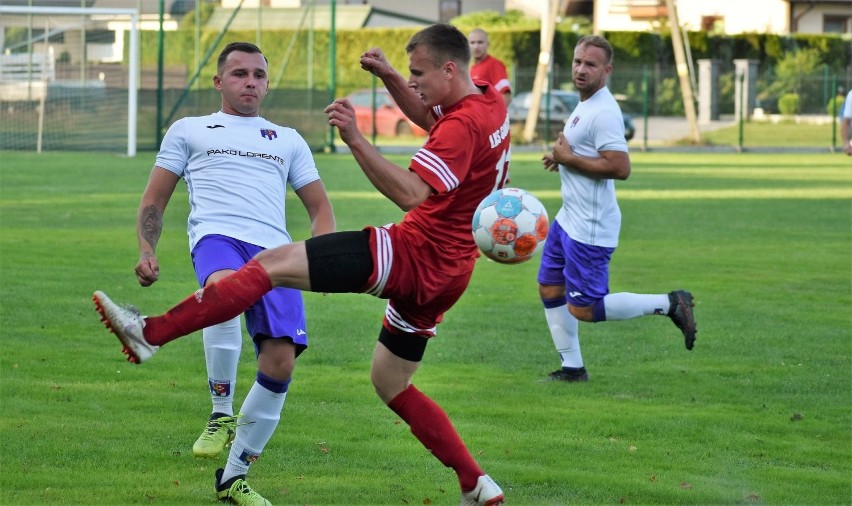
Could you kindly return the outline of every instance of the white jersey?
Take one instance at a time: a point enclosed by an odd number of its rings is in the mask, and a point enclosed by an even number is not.
[[[561,189],[563,205],[555,218],[572,240],[589,245],[613,248],[617,246],[621,222],[621,213],[616,199],[614,181],[610,179],[595,178],[560,164]],[[578,103],[562,131],[576,155],[589,158],[600,158],[599,151],[628,151],[624,133],[623,117],[616,100],[605,86],[589,98]]]
[[[285,219],[285,196],[287,183],[295,190],[320,178],[308,145],[294,129],[276,125],[261,117],[244,117],[226,114],[221,111],[207,116],[182,118],[168,129],[156,159],[156,166],[169,170],[185,180],[188,187],[190,208],[187,229],[190,251],[203,236],[213,234],[223,235],[266,248],[291,242]]]
[[[852,118],[852,90],[850,90],[846,97],[842,111],[842,118]]]

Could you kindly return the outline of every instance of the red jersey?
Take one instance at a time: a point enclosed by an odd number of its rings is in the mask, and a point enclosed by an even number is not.
[[[369,227],[374,260],[374,270],[363,292],[389,299],[384,324],[387,328],[428,336],[434,335],[436,325],[464,292],[470,280],[478,253],[472,234],[472,216],[478,204],[494,190],[502,188],[508,176],[510,139],[507,112],[504,100],[492,86],[481,86],[484,95],[470,95],[447,109],[435,108],[433,113],[437,120],[430,130],[428,140],[413,157],[409,168],[434,189],[435,193],[405,215],[401,223],[379,228]]]
[[[433,113],[437,119],[431,130],[427,141],[412,158],[410,168],[434,189],[435,193],[407,214],[400,225],[404,229],[412,229],[427,238],[435,247],[435,254],[429,253],[422,260],[446,272],[464,272],[472,269],[478,251],[473,239],[471,226],[473,214],[479,203],[491,192],[502,187],[508,176],[510,138],[506,108],[502,98],[492,87],[485,87],[483,95],[470,95],[447,109],[436,107]]]
[[[500,93],[511,92],[510,83],[505,65],[499,60],[487,54],[482,61],[473,65],[470,70],[470,75],[473,80],[482,80],[487,82],[493,86]]]

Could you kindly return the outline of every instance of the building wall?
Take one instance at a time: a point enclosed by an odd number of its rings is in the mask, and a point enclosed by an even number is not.
[[[798,33],[817,34],[825,33],[824,20],[826,16],[831,16],[841,18],[845,18],[845,28],[841,33],[852,33],[852,0],[846,3],[827,4],[825,5],[795,4],[792,13],[792,30]]]
[[[389,0],[372,0],[368,1],[356,0],[337,0],[336,5],[359,5],[368,4],[375,8],[398,13],[405,16],[426,19],[436,22],[441,20],[441,10],[442,4],[449,5],[459,5],[463,14],[485,10],[490,10],[500,12],[505,12],[505,0],[461,0],[457,3],[444,0],[421,0],[411,1]],[[300,8],[304,4],[304,0],[244,0],[243,8],[257,8],[259,1],[264,7],[283,8]],[[237,6],[241,0],[222,0],[221,7],[232,8]],[[331,0],[317,0],[314,5],[329,5]]]
[[[789,3],[785,0],[678,0],[677,5],[679,21],[688,30],[698,31],[707,28],[701,25],[704,17],[717,17],[720,21],[713,27],[721,33],[732,34],[747,32],[770,33],[789,33]],[[653,29],[656,19],[652,17],[643,17],[642,14],[654,13],[666,17],[665,0],[596,0],[594,22],[596,31],[641,31]]]

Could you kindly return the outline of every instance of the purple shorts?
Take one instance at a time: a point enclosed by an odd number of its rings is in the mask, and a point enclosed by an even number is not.
[[[555,219],[550,227],[544,248],[538,276],[538,283],[544,285],[565,286],[567,298],[571,305],[579,307],[589,307],[609,293],[608,280],[609,276],[608,267],[611,256],[615,249],[588,245],[572,240]]]
[[[275,338],[287,338],[297,345],[297,354],[308,346],[304,306],[301,292],[295,289],[278,287],[270,291],[245,312],[246,329],[255,341],[259,334]],[[191,254],[199,285],[203,286],[212,273],[226,269],[238,270],[264,248],[221,235],[209,235],[203,237],[196,245]]]

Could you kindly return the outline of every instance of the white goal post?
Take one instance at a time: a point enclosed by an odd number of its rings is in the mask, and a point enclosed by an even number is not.
[[[74,16],[91,18],[100,16],[117,19],[126,20],[129,37],[128,54],[127,97],[127,156],[132,157],[136,155],[137,141],[137,121],[139,78],[140,67],[139,14],[137,9],[102,8],[90,7],[66,7],[6,6],[0,4],[0,19],[9,19],[13,16],[42,17]],[[4,84],[21,89],[46,87],[45,79],[42,72],[37,76],[38,84],[34,83],[35,77],[32,72],[16,73],[10,72],[6,78],[11,79]],[[39,108],[40,114],[44,114],[44,104]],[[30,56],[30,62],[38,59]],[[40,116],[39,123],[43,122],[44,118]],[[9,61],[12,61],[11,55],[7,55]],[[43,42],[47,43],[48,33]],[[0,31],[4,28],[0,21]],[[83,61],[83,66],[88,62]],[[0,82],[0,87],[5,83]],[[0,55],[1,61],[4,55]],[[48,93],[45,88],[44,94]],[[44,100],[43,96],[39,99]]]

